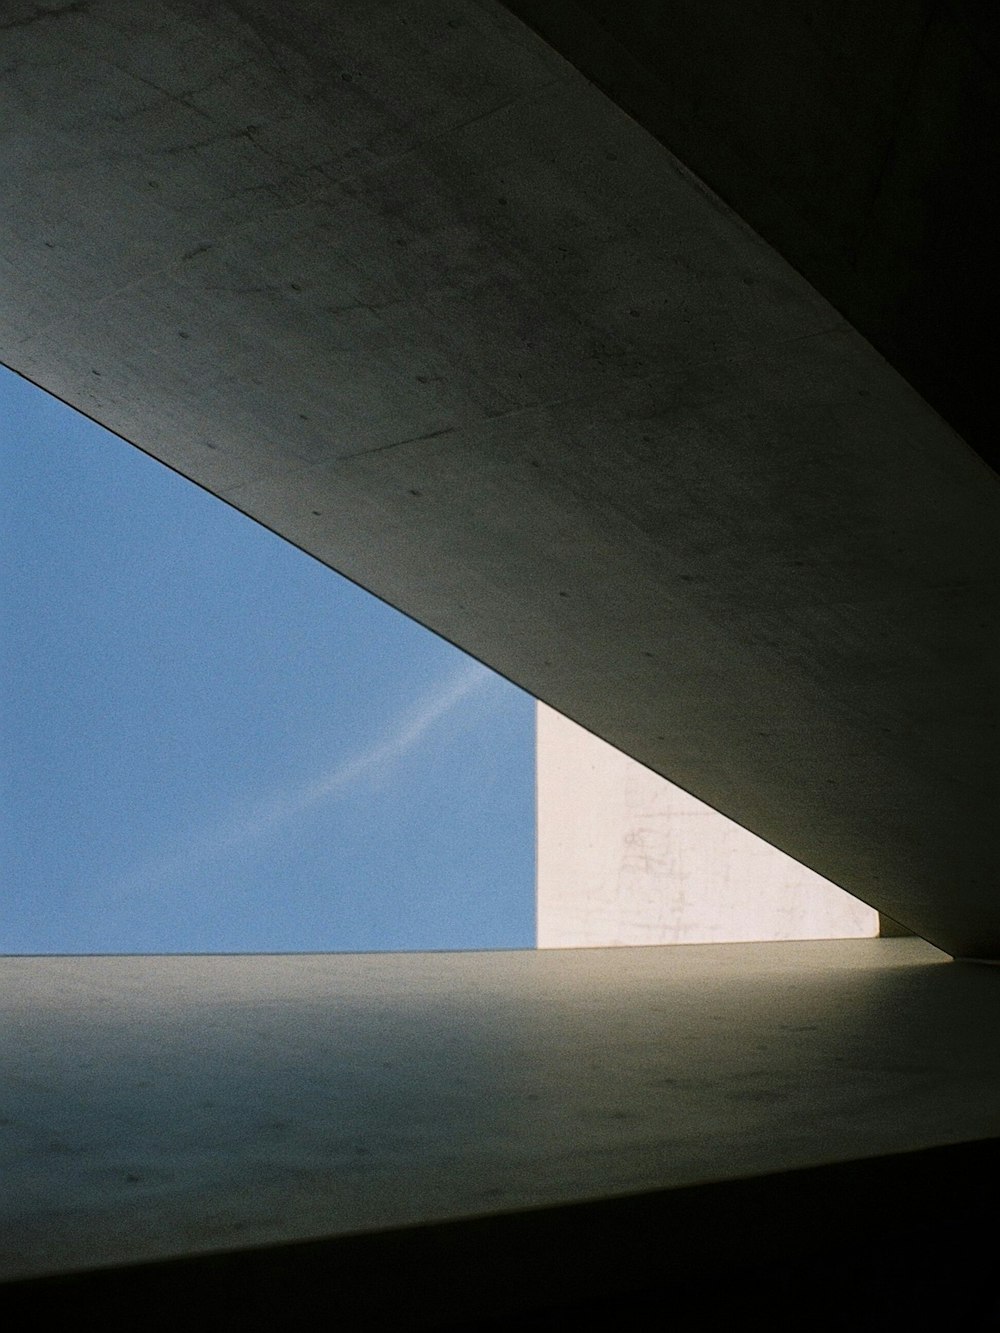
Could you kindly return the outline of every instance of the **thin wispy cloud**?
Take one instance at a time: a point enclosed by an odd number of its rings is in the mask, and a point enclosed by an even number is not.
[[[354,787],[363,781],[380,775],[415,749],[428,733],[460,704],[484,689],[493,677],[489,671],[475,663],[470,663],[442,687],[416,705],[391,732],[369,747],[339,763],[319,779],[270,803],[262,802],[252,819],[254,827],[265,829],[301,814]]]
[[[323,774],[291,790],[269,793],[217,825],[205,830],[178,853],[137,869],[114,886],[113,897],[126,897],[157,884],[180,882],[201,864],[225,853],[237,852],[264,841],[301,816],[357,789],[361,784],[380,778],[415,750],[434,728],[463,704],[485,691],[497,678],[478,663],[470,662],[398,719],[390,729],[370,745],[342,759]]]

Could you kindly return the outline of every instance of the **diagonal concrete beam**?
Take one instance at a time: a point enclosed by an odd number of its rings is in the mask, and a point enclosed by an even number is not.
[[[1000,73],[995,62],[995,14],[990,6],[955,2],[872,6],[861,0],[765,0],[761,3],[707,0],[505,0],[508,6],[683,161],[840,310],[994,468],[1000,469],[993,397],[997,347],[994,295],[998,285],[995,190],[983,163],[1000,134]]]
[[[184,3],[5,4],[0,4],[2,221],[0,355],[5,362],[503,672],[509,678],[950,953],[998,957],[996,694],[997,477],[815,291],[648,135],[510,15],[492,2],[345,4]]]

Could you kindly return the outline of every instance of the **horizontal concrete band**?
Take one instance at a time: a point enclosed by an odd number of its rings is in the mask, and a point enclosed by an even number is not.
[[[12,1280],[233,1249],[253,1248],[654,1192],[982,1139],[995,1134],[1000,1064],[996,970],[952,963],[920,940],[863,940],[466,954],[152,958],[9,958],[0,960],[0,1085],[5,1089],[0,1130],[0,1277]]]
[[[999,1309],[991,1272],[994,1239],[981,1222],[993,1204],[1000,1159],[1000,1139],[633,1196],[343,1237],[181,1258],[0,1285],[0,1309],[10,1317],[60,1319],[85,1313],[106,1328],[177,1329],[216,1329],[222,1324],[306,1329],[328,1320],[361,1333],[459,1327],[550,1327],[553,1320],[641,1318],[658,1309],[674,1320],[766,1309],[769,1327],[800,1327],[803,1314],[873,1323],[937,1317],[986,1321]]]

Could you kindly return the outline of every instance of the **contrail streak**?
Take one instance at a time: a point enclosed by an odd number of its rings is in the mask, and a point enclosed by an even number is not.
[[[117,884],[114,897],[138,892],[152,883],[180,879],[202,861],[258,841],[287,822],[328,801],[399,760],[415,749],[428,733],[458,705],[481,691],[495,679],[491,673],[477,663],[470,663],[434,693],[424,699],[399,721],[393,731],[359,752],[341,761],[326,773],[292,791],[263,798],[229,822],[205,832],[181,852],[138,870]]]

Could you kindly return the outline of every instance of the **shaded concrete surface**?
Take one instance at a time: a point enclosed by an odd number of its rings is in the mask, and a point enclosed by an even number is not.
[[[310,1241],[224,1251],[0,1284],[0,1312],[15,1319],[99,1320],[102,1330],[175,1329],[344,1327],[354,1330],[571,1330],[592,1325],[629,1328],[702,1327],[709,1319],[732,1318],[777,1329],[990,1328],[1000,1321],[993,1233],[982,1221],[992,1213],[1000,1140],[991,1140],[671,1190]]]
[[[1000,132],[1000,84],[995,57],[1000,30],[994,5],[976,0],[909,0],[904,4],[872,5],[863,0],[750,0],[509,0],[509,5],[678,156],[810,280],[996,468],[1000,464],[993,408],[995,367],[1000,356],[992,299],[999,280],[995,238],[1000,217],[987,160]]]
[[[185,1255],[268,1245],[645,1193],[952,1144],[1000,1134],[1000,994],[994,969],[949,963],[921,940],[874,940],[494,954],[2,959],[0,1275],[6,1280]]]
[[[466,649],[545,701],[871,905],[956,954],[1000,953],[997,869],[996,619],[998,487],[995,476],[837,312],[658,143],[504,9],[491,3],[189,3],[39,5],[0,2],[0,168],[3,172],[0,349],[4,361]]]

